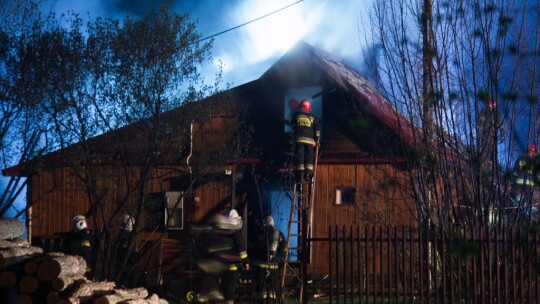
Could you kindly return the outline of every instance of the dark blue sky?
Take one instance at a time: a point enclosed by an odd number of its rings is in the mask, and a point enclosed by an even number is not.
[[[253,20],[278,10],[281,11],[231,31],[215,37],[213,53],[215,64],[206,66],[202,73],[211,80],[217,71],[216,65],[219,59],[224,65],[224,80],[236,86],[260,77],[274,62],[299,40],[303,40],[324,50],[351,61],[361,61],[360,40],[364,38],[363,27],[367,22],[366,12],[370,1],[346,0],[271,0],[174,0],[171,8],[177,12],[188,13],[193,20],[197,20],[199,32],[205,37],[210,36]],[[134,16],[142,16],[166,2],[161,0],[57,0],[52,3],[52,8],[55,12],[60,13],[70,10],[86,15],[88,11],[92,17],[115,17],[122,18],[127,14]]]

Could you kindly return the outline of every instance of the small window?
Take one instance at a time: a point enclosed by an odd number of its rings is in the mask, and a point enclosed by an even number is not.
[[[166,192],[151,193],[145,203],[146,228],[150,230],[161,230],[165,228],[170,229],[183,229],[183,193],[175,191],[168,191]]]
[[[338,205],[354,205],[356,200],[356,188],[354,187],[337,187],[336,190],[336,197],[335,204]]]
[[[183,204],[184,202],[183,197],[184,197],[182,192],[165,192],[166,199],[166,203],[165,226],[169,229],[183,229]]]

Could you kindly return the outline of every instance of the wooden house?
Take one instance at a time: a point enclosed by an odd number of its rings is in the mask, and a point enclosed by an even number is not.
[[[312,209],[312,237],[325,237],[329,227],[354,224],[391,225],[409,225],[415,223],[415,202],[410,194],[404,155],[406,149],[414,147],[413,128],[375,89],[370,83],[357,72],[329,54],[305,43],[299,43],[279,60],[258,79],[228,90],[219,95],[227,100],[222,111],[218,111],[203,122],[171,125],[169,143],[164,148],[170,156],[159,161],[146,173],[154,176],[144,190],[156,198],[180,203],[173,213],[155,209],[159,222],[172,217],[169,228],[159,232],[164,239],[160,258],[165,279],[169,270],[165,261],[170,257],[177,257],[188,225],[208,222],[216,212],[237,205],[248,219],[248,231],[265,214],[273,214],[278,227],[287,235],[291,190],[288,127],[283,120],[292,112],[288,105],[291,99],[311,99],[315,114],[321,119],[321,137],[314,189],[314,205]],[[37,201],[29,210],[29,235],[34,238],[69,231],[72,217],[77,214],[88,214],[92,201],[78,175],[71,173],[75,148],[71,147],[45,156],[40,169],[28,175],[28,201]],[[114,164],[129,159],[131,175],[134,179],[144,171],[136,164],[141,141],[127,131],[136,125],[131,125],[114,132],[96,137],[84,144],[101,168],[98,185],[106,190],[94,194],[100,199],[99,211],[112,217],[119,204],[118,197],[135,197],[137,193],[129,181]],[[328,257],[324,245],[316,244],[312,248],[308,274],[321,277],[328,271]],[[200,105],[219,104],[214,96],[172,111],[164,116]],[[205,155],[219,155],[226,160],[205,170]],[[142,243],[156,235],[159,230],[140,227],[139,237]],[[17,166],[3,170],[5,175],[19,174]],[[249,137],[248,147],[238,148],[238,142]],[[199,179],[194,171],[205,172],[207,178]],[[90,226],[113,223],[91,221]],[[232,147],[236,147],[235,153],[223,154]],[[153,220],[146,219],[146,225]]]

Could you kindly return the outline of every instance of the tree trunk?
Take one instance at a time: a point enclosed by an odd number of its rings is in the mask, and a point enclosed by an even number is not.
[[[0,249],[0,268],[1,268],[20,262],[35,256],[43,254],[43,249],[39,247],[30,246],[28,247],[14,247],[7,249]]]
[[[3,271],[1,272],[0,273],[0,287],[7,288],[15,286],[17,280],[16,277],[15,273],[12,271]]]
[[[59,252],[51,252],[44,255],[42,255],[38,257],[31,258],[30,260],[26,261],[24,265],[24,269],[27,274],[35,274],[37,271],[41,262],[52,257],[60,256],[64,256],[64,254]]]
[[[3,249],[7,249],[15,247],[28,247],[31,245],[30,244],[27,239],[21,238],[17,238],[10,240],[4,239],[0,239],[0,250]]]
[[[145,288],[139,287],[141,288],[125,289],[121,289],[115,290],[115,294],[104,295],[96,299],[94,303],[97,304],[113,304],[124,301],[134,299],[143,299],[148,296],[148,292]]]
[[[39,284],[37,278],[33,276],[23,276],[19,282],[19,291],[22,293],[31,293],[35,292],[38,288]]]
[[[145,299],[133,299],[122,302],[122,304],[168,304],[168,301],[164,299],[158,298],[160,297],[155,294],[152,294],[151,296]]]
[[[60,300],[60,294],[58,292],[54,291],[50,291],[47,295],[46,299],[48,304],[55,304],[59,302]]]
[[[38,260],[36,259],[30,259],[30,260],[25,262],[24,267],[25,272],[28,274],[34,274],[37,272],[38,266]]]
[[[9,218],[7,219],[0,219],[0,239],[12,239],[19,238],[23,235],[25,231],[25,227],[23,222],[17,219]]]
[[[19,294],[16,298],[16,303],[21,304],[30,304],[34,303],[32,297],[30,295],[26,294]]]
[[[52,288],[57,291],[61,291],[65,290],[69,287],[74,284],[78,284],[79,285],[83,283],[86,283],[87,281],[86,277],[83,275],[75,275],[73,276],[60,276],[52,280],[51,283]]]
[[[77,287],[75,291],[71,295],[68,299],[64,299],[57,302],[60,304],[74,304],[82,302],[86,302],[88,299],[106,294],[112,293],[112,292],[115,287],[115,282],[110,282],[104,281],[106,282],[90,282],[84,283]]]
[[[71,255],[65,255],[63,256],[55,256],[44,259],[39,265],[38,269],[37,274],[38,279],[45,282],[48,282],[60,276],[84,276],[87,266],[85,260],[81,256]]]

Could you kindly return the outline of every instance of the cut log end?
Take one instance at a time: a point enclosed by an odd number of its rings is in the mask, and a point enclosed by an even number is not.
[[[20,304],[30,304],[34,303],[32,297],[30,295],[26,294],[19,294],[16,298],[17,303]]]
[[[16,282],[16,276],[14,272],[12,271],[3,271],[1,272],[0,273],[0,287],[7,288],[15,286]]]
[[[37,279],[33,276],[25,276],[20,280],[19,285],[19,290],[23,293],[31,293],[35,292],[38,288],[39,284]]]

